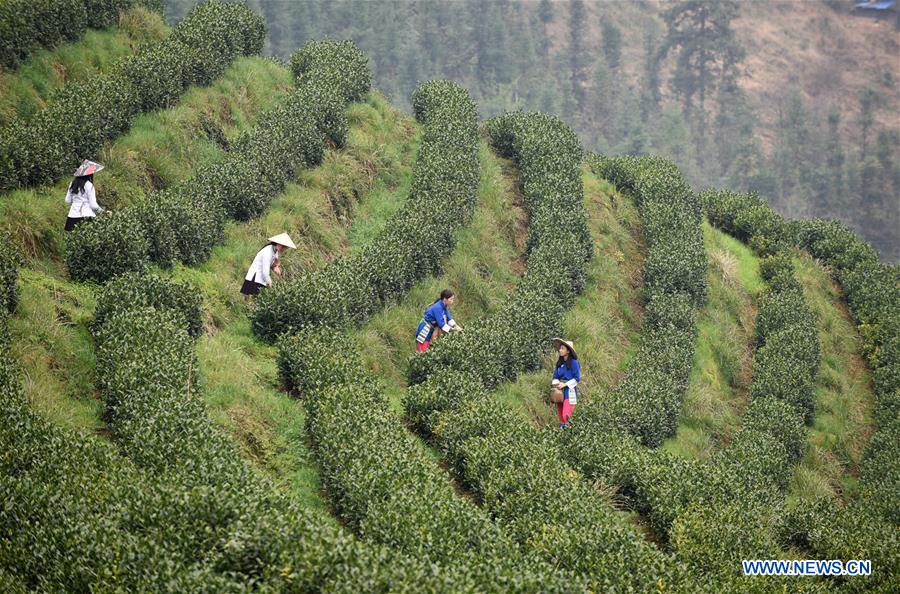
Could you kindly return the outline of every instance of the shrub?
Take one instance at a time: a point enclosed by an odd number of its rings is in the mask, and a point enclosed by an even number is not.
[[[410,194],[404,206],[386,225],[386,230],[358,254],[338,261],[320,270],[302,275],[295,281],[277,284],[259,297],[252,319],[254,333],[265,340],[273,342],[278,335],[309,325],[326,324],[337,326],[362,322],[382,303],[403,295],[415,281],[440,269],[441,261],[453,248],[457,231],[467,224],[474,210],[478,181],[476,111],[472,101],[461,87],[447,81],[433,81],[420,86],[415,97],[429,96],[428,104],[433,111],[429,113],[415,167]],[[434,212],[442,212],[440,220],[435,219]]]
[[[19,259],[17,254],[12,244],[11,239],[6,233],[0,233],[0,318],[4,318],[6,313],[11,313],[15,310],[18,300],[17,282]]]
[[[102,283],[122,273],[144,271],[149,263],[149,246],[140,222],[132,212],[124,211],[120,213],[103,214],[76,227],[69,235],[66,248],[66,263],[71,277],[78,282],[91,280]]]
[[[526,558],[484,511],[457,496],[420,442],[407,433],[401,420],[392,410],[376,380],[363,369],[358,352],[345,334],[327,329],[313,329],[294,334],[279,341],[279,371],[286,384],[301,394],[308,414],[308,428],[319,457],[324,484],[341,517],[366,540],[390,544],[415,557],[464,568],[480,588],[516,589],[530,583],[525,589],[556,589],[573,579],[537,559]]]
[[[253,130],[241,136],[221,161],[202,166],[190,179],[153,195],[140,204],[111,214],[112,219],[124,218],[139,221],[137,233],[142,236],[147,258],[166,268],[178,261],[194,266],[207,259],[214,246],[221,241],[227,217],[245,220],[259,215],[294,176],[298,168],[318,163],[324,153],[324,135],[346,136],[347,122],[344,113],[345,105],[333,89],[334,81],[324,76],[320,81],[311,70],[297,89],[284,102],[261,116]],[[78,255],[68,257],[72,278],[103,282],[112,275],[131,270],[138,270],[130,260],[113,267],[113,274],[108,276],[90,266],[90,262],[104,259],[111,246],[111,236],[107,235],[104,239],[77,245]],[[331,43],[322,41],[315,46],[325,53]],[[198,26],[186,39],[192,39],[204,31]],[[199,12],[210,18],[217,12]],[[248,177],[248,172],[254,172],[256,177]],[[347,72],[348,77],[361,75]],[[236,9],[228,8],[227,15]]]
[[[106,319],[127,311],[137,308],[151,307],[157,310],[170,310],[178,312],[185,321],[185,329],[191,337],[197,338],[203,331],[202,308],[202,299],[196,289],[185,283],[180,283],[152,274],[143,275],[134,273],[125,273],[105,285],[99,295],[95,315],[95,325],[101,327]]]
[[[157,0],[7,0],[0,4],[0,65],[10,68],[16,67],[35,50],[41,47],[50,48],[61,42],[71,42],[81,38],[87,28],[105,28],[117,23],[119,12],[139,3],[162,13],[161,3]]]
[[[345,103],[361,101],[369,90],[371,83],[371,77],[368,59],[352,41],[311,41],[291,56],[290,67],[295,76],[301,79],[312,76],[318,80],[331,81],[341,90]]]
[[[568,129],[556,119],[538,114],[509,114],[488,122],[486,129],[499,153],[514,158],[519,166],[529,219],[528,268],[507,305],[498,314],[469,324],[465,332],[449,336],[410,361],[410,389],[404,403],[407,415],[418,429],[431,433],[459,476],[516,542],[559,566],[589,577],[592,590],[647,589],[658,581],[686,587],[687,580],[663,553],[649,548],[615,520],[606,504],[561,461],[562,452],[549,433],[538,433],[516,413],[496,406],[483,392],[482,385],[489,388],[525,369],[534,368],[584,279],[585,263],[593,248],[581,218],[584,214],[580,174],[580,148]],[[641,567],[633,572],[606,572],[603,567]],[[672,330],[683,321],[676,314],[671,323],[660,324]],[[579,506],[558,506],[558,500],[580,500]],[[559,253],[572,255],[560,264]],[[561,227],[574,229],[569,233],[559,233]]]
[[[95,154],[104,143],[127,130],[134,116],[142,111],[169,106],[192,84],[207,84],[220,74],[237,56],[258,53],[261,49],[265,32],[262,19],[240,4],[212,0],[195,7],[167,39],[154,46],[145,48],[136,56],[125,58],[106,74],[65,86],[50,105],[27,123],[17,120],[0,133],[0,172],[13,172],[11,178],[2,178],[0,190],[6,190],[18,185],[51,182],[71,173],[84,158]]]
[[[603,434],[625,432],[637,438],[644,444],[655,448],[675,432],[684,394],[687,389],[697,331],[695,308],[705,301],[707,290],[706,269],[707,265],[700,224],[701,205],[673,165],[659,158],[610,158],[591,156],[590,163],[593,170],[616,184],[620,190],[633,193],[641,214],[647,246],[644,275],[644,293],[647,300],[647,313],[638,351],[632,359],[614,397],[593,400],[580,406],[579,423],[569,437],[577,444]]]
[[[496,118],[485,124],[491,141],[500,153],[515,158],[521,170],[522,188],[529,219],[527,246],[528,268],[510,300],[496,315],[470,324],[464,333],[447,337],[422,354],[411,358],[408,374],[411,384],[421,383],[436,373],[449,369],[470,373],[489,389],[523,371],[535,368],[552,337],[559,334],[563,315],[583,286],[586,273],[586,264],[593,252],[593,245],[587,230],[580,170],[581,149],[576,137],[561,120],[543,114],[513,113]],[[560,254],[570,255],[560,262]],[[419,109],[428,106],[423,100]]]

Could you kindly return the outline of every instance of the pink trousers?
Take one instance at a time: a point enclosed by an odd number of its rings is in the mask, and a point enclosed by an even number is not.
[[[560,423],[568,423],[573,413],[575,406],[570,404],[568,398],[565,398],[562,403],[557,403],[557,408],[558,416]]]

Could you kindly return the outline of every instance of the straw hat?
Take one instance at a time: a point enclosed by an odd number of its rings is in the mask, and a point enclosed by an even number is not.
[[[77,177],[81,177],[91,175],[100,171],[104,169],[104,165],[85,159],[72,176]]]
[[[289,248],[296,248],[296,246],[287,233],[282,233],[268,238],[268,242],[274,243],[285,246]]]
[[[562,344],[566,345],[570,353],[574,358],[578,358],[574,348],[574,344],[570,341],[558,337],[553,339],[554,348],[558,350],[559,346]]]

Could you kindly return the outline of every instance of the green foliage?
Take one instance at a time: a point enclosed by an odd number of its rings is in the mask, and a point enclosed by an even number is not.
[[[830,526],[839,537],[866,547],[866,554],[877,555],[875,548],[885,529],[884,520],[892,527],[899,521],[895,501],[900,478],[900,393],[900,319],[897,315],[900,292],[897,267],[880,263],[873,249],[837,221],[812,220],[795,222],[793,226],[798,243],[831,266],[844,289],[847,301],[859,327],[868,361],[873,370],[878,428],[867,446],[861,466],[861,491],[858,504],[847,512],[847,520],[836,521],[837,526]],[[816,546],[827,551],[838,544],[827,538]],[[897,560],[895,555],[891,561],[896,568]]]
[[[238,56],[259,53],[265,32],[262,20],[243,5],[212,0],[196,7],[167,40],[143,49],[137,56],[125,58],[111,72],[64,87],[49,106],[27,123],[17,120],[4,130],[0,139],[0,190],[58,180],[74,170],[83,158],[95,155],[103,143],[125,132],[138,112],[170,106],[191,84],[209,84]]]
[[[117,277],[103,287],[98,298],[95,316],[95,323],[98,327],[103,325],[106,319],[132,309],[150,307],[159,310],[171,310],[180,313],[185,321],[185,329],[190,336],[196,338],[203,332],[202,300],[197,290],[185,283],[175,282],[154,274],[143,275],[134,273],[127,273]]]
[[[742,240],[762,256],[774,255],[786,249],[791,242],[789,227],[782,217],[773,210],[755,193],[744,194],[723,190],[708,190],[700,194],[700,199],[711,223],[715,226]]]
[[[647,315],[640,344],[614,397],[589,402],[582,406],[578,416],[581,421],[572,433],[572,440],[588,439],[612,431],[623,431],[638,438],[644,445],[658,446],[675,432],[684,394],[688,388],[697,331],[695,308],[705,301],[707,293],[706,258],[700,222],[700,203],[672,164],[657,158],[617,158],[591,157],[591,168],[622,189],[633,192],[643,220],[647,252],[644,270],[644,292],[647,299]]]
[[[591,590],[648,590],[660,582],[677,589],[691,583],[669,557],[636,535],[580,476],[560,461],[562,453],[553,435],[548,432],[537,432],[515,412],[497,406],[469,377],[461,388],[455,385],[462,378],[456,372],[435,374],[411,390],[405,406],[427,422],[437,443],[457,474],[514,540],[548,561],[587,577]],[[559,504],[568,500],[579,504]]]
[[[341,517],[366,540],[390,544],[418,558],[465,567],[484,588],[515,589],[514,580],[531,588],[556,589],[566,582],[565,577],[536,559],[526,559],[483,511],[456,494],[425,448],[405,428],[399,417],[393,412],[374,378],[364,370],[357,351],[346,335],[334,330],[319,329],[299,332],[282,339],[279,344],[279,367],[283,380],[303,397],[308,413],[310,435],[318,454],[326,489]]]
[[[138,220],[131,211],[120,213],[105,213],[76,227],[71,233],[67,244],[66,259],[67,268],[73,280],[104,282],[124,272],[143,272],[149,264],[149,245]]]
[[[528,269],[507,304],[495,315],[469,324],[465,332],[447,337],[410,361],[409,376],[411,383],[421,383],[439,370],[452,369],[473,374],[489,389],[506,379],[512,379],[524,370],[535,369],[552,336],[560,334],[561,318],[585,283],[586,263],[593,253],[593,245],[586,224],[580,168],[581,149],[577,139],[568,127],[558,119],[541,114],[512,113],[489,121],[486,126],[492,142],[501,154],[515,159],[520,168],[525,206],[529,214],[528,251]]]
[[[404,206],[387,224],[385,230],[359,253],[337,261],[317,271],[303,274],[294,281],[276,284],[259,297],[252,318],[254,334],[271,342],[280,334],[308,325],[327,324],[338,326],[362,322],[383,303],[404,294],[415,281],[440,269],[441,261],[454,248],[457,231],[467,224],[473,213],[478,183],[477,136],[475,107],[465,90],[448,81],[432,81],[421,85],[415,101],[424,107],[418,114],[426,120],[409,196]]]
[[[368,58],[352,41],[313,41],[306,44],[291,56],[290,67],[295,76],[302,81],[306,77],[313,76],[318,80],[329,81],[341,89],[346,103],[361,101],[371,86],[371,76]]]
[[[0,233],[0,318],[4,318],[6,313],[11,313],[15,310],[18,300],[17,282],[19,259],[8,235],[4,233]]]
[[[586,258],[593,252],[589,236],[582,235],[583,195],[580,180],[580,148],[568,129],[558,120],[539,114],[510,114],[489,122],[486,128],[499,152],[515,159],[521,169],[523,193],[530,216],[528,268],[511,299],[496,315],[468,324],[464,332],[446,337],[410,361],[411,387],[403,405],[414,427],[433,436],[458,475],[514,540],[545,559],[589,578],[590,589],[647,589],[658,583],[683,585],[687,579],[668,557],[636,537],[599,496],[561,461],[562,454],[552,433],[538,433],[514,411],[498,408],[483,390],[536,365],[584,279]],[[609,572],[602,569],[612,566],[642,568],[633,572]],[[559,505],[559,501],[579,501],[578,506]]]
[[[161,12],[161,2],[154,0],[6,0],[0,6],[0,65],[10,68],[15,67],[38,47],[52,47],[62,41],[74,41],[81,37],[87,28],[106,28],[116,23],[120,12],[138,3]]]
[[[13,583],[26,583],[38,589],[158,591],[172,588],[181,591],[243,591],[252,588],[307,591],[315,588],[399,591],[448,591],[452,585],[462,591],[476,591],[462,571],[452,573],[396,554],[389,549],[364,546],[310,512],[299,508],[249,471],[230,443],[206,416],[199,398],[193,397],[195,366],[192,341],[183,328],[184,319],[177,312],[138,307],[110,314],[96,330],[98,345],[98,380],[122,457],[106,443],[60,430],[28,410],[14,366],[6,355],[0,357],[0,439],[6,454],[0,461],[0,494],[9,502],[0,518],[4,536],[3,565],[10,568]]]
[[[255,128],[237,139],[231,149],[221,160],[200,167],[190,179],[150,196],[140,204],[97,218],[89,236],[80,233],[83,224],[74,231],[67,247],[67,262],[72,278],[102,282],[122,272],[141,270],[137,263],[150,260],[167,268],[177,261],[193,266],[207,259],[214,246],[221,241],[227,217],[245,220],[258,216],[295,176],[298,168],[317,164],[323,157],[325,134],[342,140],[347,134],[346,106],[334,88],[334,81],[325,76],[321,85],[312,70],[290,96],[282,103],[260,116]],[[118,245],[116,232],[126,225],[130,228],[130,237],[141,237],[129,250],[142,256],[123,260],[110,254],[114,245]],[[347,85],[359,85],[359,79],[368,79],[365,73],[347,71]],[[329,43],[316,44],[318,50],[328,54]],[[99,269],[93,262],[108,262]]]

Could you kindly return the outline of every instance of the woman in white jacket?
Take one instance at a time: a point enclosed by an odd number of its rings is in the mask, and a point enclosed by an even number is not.
[[[245,277],[241,291],[243,295],[253,296],[257,295],[261,288],[269,286],[271,282],[271,273],[275,272],[279,277],[283,274],[280,266],[280,253],[287,249],[296,247],[287,232],[268,238],[269,244],[258,251]]]
[[[65,231],[72,231],[76,225],[84,220],[92,218],[104,210],[96,202],[96,193],[93,183],[93,174],[103,169],[103,165],[85,160],[75,173],[74,178],[69,185],[65,200],[66,204],[71,204],[66,220]]]

